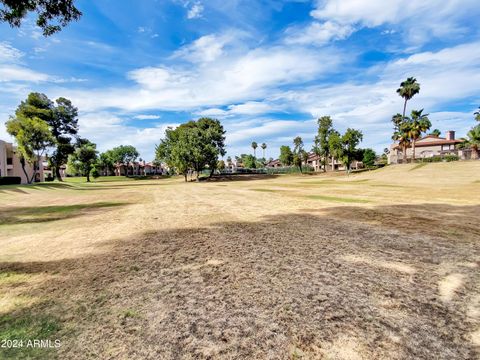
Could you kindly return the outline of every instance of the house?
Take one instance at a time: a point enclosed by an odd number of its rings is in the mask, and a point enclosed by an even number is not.
[[[302,161],[302,166],[310,167],[316,172],[323,171],[324,167],[325,167],[322,163],[322,157],[312,152],[309,152],[307,161]],[[330,158],[326,166],[327,171],[345,170],[344,166],[338,159]],[[283,167],[279,159],[275,159],[277,160],[273,160],[266,164],[266,168],[276,168]],[[363,168],[363,163],[359,161],[353,161],[351,165],[351,169],[358,169]]]
[[[17,148],[11,143],[1,140],[0,141],[0,176],[12,176],[21,178],[21,183],[24,184],[28,183],[27,177],[24,172],[17,152]],[[37,169],[37,173],[34,181],[39,182],[44,181],[48,174],[48,171],[45,171],[47,164],[45,157],[42,157],[40,161],[35,163],[34,165]],[[34,170],[33,166],[27,163],[24,167],[29,179],[33,176]]]
[[[127,165],[120,163],[115,164],[115,176],[127,176],[125,175],[133,176],[156,175],[161,175],[167,171],[161,165],[150,162],[141,161],[139,162],[131,162]]]
[[[456,155],[463,159],[470,159],[471,155],[471,150],[467,149],[462,150],[457,149],[457,145],[463,143],[464,139],[455,139],[455,131],[450,130],[446,132],[446,136],[445,138],[434,135],[428,135],[420,139],[415,142],[415,159],[422,159],[436,157],[442,157],[446,155]],[[398,164],[403,162],[403,149],[397,144],[395,143],[390,146],[390,151],[388,155],[388,164]],[[406,150],[407,161],[411,160],[413,153],[411,143]]]
[[[282,163],[277,159],[276,159],[268,162],[265,166],[268,168],[278,168],[283,167]]]

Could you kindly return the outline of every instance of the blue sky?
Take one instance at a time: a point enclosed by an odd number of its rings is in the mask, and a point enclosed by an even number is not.
[[[228,156],[251,151],[250,142],[267,143],[267,157],[277,157],[280,145],[291,145],[293,137],[300,135],[309,149],[316,132],[316,118],[325,115],[332,116],[336,128],[342,131],[349,127],[361,129],[365,135],[361,146],[381,151],[390,143],[392,115],[402,110],[402,100],[394,91],[407,76],[415,76],[421,84],[421,92],[409,104],[409,110],[426,108],[434,127],[444,132],[453,128],[462,137],[474,123],[472,112],[480,105],[480,32],[477,24],[480,12],[477,0],[427,0],[415,2],[400,0],[356,0],[285,1],[273,0],[150,1],[104,0],[91,1],[83,0],[76,3],[84,14],[80,21],[71,24],[60,33],[45,39],[31,17],[26,20],[21,29],[12,29],[0,23],[0,119],[7,120],[18,104],[31,91],[43,92],[53,99],[62,96],[71,99],[80,110],[80,133],[98,144],[100,151],[122,144],[133,144],[146,160],[153,159],[155,146],[167,128],[204,115],[220,119],[227,131]],[[2,120],[0,138],[8,139]]]

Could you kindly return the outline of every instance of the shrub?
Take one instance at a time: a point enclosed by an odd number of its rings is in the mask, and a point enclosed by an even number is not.
[[[445,155],[444,159],[445,159],[446,162],[458,161],[459,160],[459,156],[452,154],[448,154],[450,155]]]
[[[48,175],[45,179],[46,182],[49,182],[54,181],[54,177],[50,174],[48,174]]]
[[[4,177],[0,177],[0,185],[6,185],[21,184],[21,177],[11,176],[6,176]]]
[[[100,174],[97,168],[95,167],[94,166],[90,172],[90,175],[95,179],[99,177],[100,175]]]

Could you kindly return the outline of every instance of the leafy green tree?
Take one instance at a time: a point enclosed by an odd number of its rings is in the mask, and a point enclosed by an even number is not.
[[[294,146],[293,153],[293,164],[298,167],[301,173],[303,172],[302,165],[302,161],[303,157],[302,155],[304,151],[303,148],[304,144],[302,138],[298,136],[294,138],[293,142]]]
[[[240,156],[243,166],[248,169],[253,169],[257,168],[257,162],[255,156],[254,156],[250,154],[241,154]]]
[[[121,164],[125,165],[125,175],[128,176],[129,174],[129,164],[132,163],[132,175],[133,173],[133,162],[138,158],[139,154],[135,147],[131,145],[121,145],[116,147],[111,150],[111,158],[114,163]]]
[[[69,23],[80,18],[83,14],[74,6],[74,0],[0,0],[0,22],[6,22],[12,27],[20,27],[23,19],[31,12],[35,12],[37,15],[36,23],[43,31],[43,36],[49,36],[59,31]]]
[[[318,126],[318,132],[315,138],[314,143],[313,152],[320,157],[323,167],[323,171],[325,172],[327,167],[327,163],[330,156],[329,136],[334,132],[333,123],[330,116],[323,116],[317,120]]]
[[[252,149],[253,147],[254,153],[254,157],[256,157],[256,149],[258,146],[259,145],[255,142],[252,142],[251,145]]]
[[[217,164],[217,169],[221,171],[223,171],[225,168],[225,164],[224,160],[219,160]]]
[[[377,156],[374,150],[370,148],[368,148],[363,151],[363,155],[362,160],[363,164],[367,167],[372,167],[375,163],[376,158]]]
[[[197,181],[199,180],[199,173],[208,166],[211,176],[216,168],[219,156],[225,156],[225,132],[221,123],[217,120],[206,118],[202,118],[197,121],[190,121],[181,125],[175,129],[169,128],[166,132],[165,137],[156,148],[156,158],[167,163],[170,167],[175,168],[178,173],[184,175],[186,182],[189,169],[195,170]]]
[[[262,143],[261,145],[262,151],[263,159],[265,159],[265,151],[267,147],[267,144],[266,143]]]
[[[397,89],[397,93],[404,99],[403,114],[402,119],[405,119],[407,102],[413,98],[414,96],[420,92],[420,85],[414,77],[409,77],[404,81],[399,85],[401,86]]]
[[[412,110],[411,114],[411,118],[409,126],[409,130],[408,134],[412,144],[412,161],[415,161],[415,147],[416,141],[420,138],[422,134],[430,129],[431,123],[428,117],[429,114],[423,114],[423,109],[419,110]]]
[[[441,135],[441,131],[439,129],[435,129],[428,134],[429,135],[439,137]]]
[[[98,179],[96,178],[100,177],[100,172],[99,172],[97,167],[95,164],[90,172],[90,174],[94,179]]]
[[[362,141],[363,137],[362,132],[354,129],[348,128],[345,133],[341,135],[337,132],[333,132],[330,136],[329,143],[330,151],[334,157],[338,159],[343,163],[345,167],[347,172],[350,172],[350,168],[352,161],[358,159],[358,152],[357,145]]]
[[[43,156],[46,152],[47,148],[53,145],[54,140],[49,127],[46,122],[37,117],[27,117],[19,113],[15,118],[11,118],[6,123],[7,132],[14,137],[17,144],[17,148],[20,154],[20,158],[23,171],[26,177],[28,183],[32,183],[36,176]],[[25,167],[26,163],[30,164],[33,169],[33,173],[31,177],[29,177]]]
[[[115,160],[115,156],[113,150],[108,150],[104,152],[99,154],[98,158],[97,163],[98,168],[102,169],[103,173],[108,176],[110,174],[114,172]]]
[[[92,170],[95,166],[97,159],[97,155],[96,144],[92,143],[86,139],[78,139],[75,151],[69,156],[69,167],[73,168],[77,172],[81,174],[87,178],[87,182],[90,182],[90,175]]]
[[[283,145],[283,146],[280,147],[280,154],[279,159],[283,166],[288,166],[292,165],[293,161],[293,154],[291,148],[288,146]]]
[[[67,160],[69,155],[74,151],[74,147],[72,143],[72,138],[76,136],[78,132],[78,109],[74,107],[70,100],[62,97],[58,98],[54,104],[45,94],[33,92],[28,95],[26,100],[21,102],[15,113],[16,116],[23,116],[32,118],[36,117],[46,122],[49,126],[55,141],[53,152],[49,158],[50,165],[54,170],[55,177],[61,182],[60,168]]]

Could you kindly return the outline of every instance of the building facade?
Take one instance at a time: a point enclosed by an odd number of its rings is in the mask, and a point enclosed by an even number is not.
[[[30,180],[34,173],[34,166],[38,169],[33,182],[40,182],[45,181],[46,176],[48,176],[47,164],[44,157],[38,162],[32,165],[26,163],[25,167],[26,175],[22,167],[20,159],[18,155],[16,147],[11,143],[1,140],[0,141],[0,176],[7,176],[20,177],[22,185],[28,183],[27,175]]]
[[[443,157],[447,155],[454,155],[459,156],[460,159],[470,159],[471,155],[471,150],[467,149],[458,149],[457,145],[462,143],[464,140],[455,138],[455,131],[446,131],[446,137],[441,137],[433,135],[428,135],[416,141],[415,146],[415,159],[423,159],[437,157]],[[388,155],[388,164],[398,164],[404,162],[404,158],[403,149],[397,144],[392,144],[390,147],[390,151]],[[408,162],[412,159],[413,151],[411,144],[406,148],[406,157]]]

